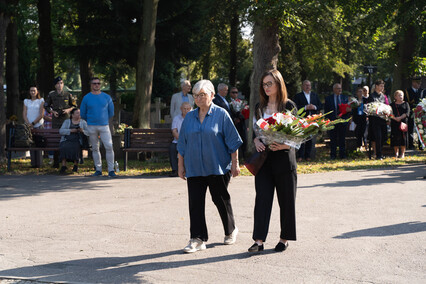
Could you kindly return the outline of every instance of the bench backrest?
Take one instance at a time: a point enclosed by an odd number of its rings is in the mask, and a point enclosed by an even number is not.
[[[124,149],[128,148],[139,149],[145,151],[164,152],[168,151],[170,144],[173,140],[173,136],[170,129],[159,128],[147,129],[139,129],[136,128],[132,129],[125,129],[124,144]]]
[[[59,148],[59,144],[61,137],[59,133],[59,129],[32,129],[32,133],[35,141],[36,139],[34,136],[38,135],[43,137],[44,138],[44,142],[43,147],[48,148]]]

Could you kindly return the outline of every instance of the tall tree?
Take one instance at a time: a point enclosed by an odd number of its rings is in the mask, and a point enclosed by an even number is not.
[[[155,39],[156,27],[157,9],[159,0],[144,0],[143,5],[142,30],[140,36],[140,40],[138,54],[136,74],[136,98],[133,116],[133,125],[139,128],[149,128],[150,124],[150,117],[151,97],[155,57]]]
[[[40,89],[41,96],[47,97],[49,91],[53,89],[52,82],[54,78],[54,64],[53,60],[54,56],[53,51],[53,44],[51,24],[51,7],[50,0],[38,0],[37,4],[39,19],[39,33],[38,44],[40,60],[40,66],[38,74],[38,81]]]
[[[6,37],[6,31],[8,26],[10,22],[10,1],[6,0],[0,0],[0,61],[0,163],[6,157],[4,149],[6,145],[6,123],[5,100],[5,96],[3,87],[4,83],[4,76],[3,78],[4,70],[4,61]]]
[[[7,29],[6,52],[6,74],[7,96],[7,107],[6,116],[9,117],[14,114],[18,113],[19,105],[19,97],[20,93],[19,88],[19,69],[18,42],[17,25],[16,21],[12,20],[9,24]]]
[[[230,61],[229,80],[229,84],[232,86],[236,86],[237,68],[237,58],[238,38],[240,27],[239,16],[236,4],[235,4],[231,6],[233,7],[232,12],[230,27]]]

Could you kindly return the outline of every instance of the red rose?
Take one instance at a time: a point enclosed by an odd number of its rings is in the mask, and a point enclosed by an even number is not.
[[[249,118],[249,114],[250,112],[248,106],[246,106],[241,112],[241,114],[245,117],[243,118],[247,119]]]
[[[272,116],[270,117],[266,119],[265,119],[268,123],[269,125],[273,125],[277,122],[276,121]]]

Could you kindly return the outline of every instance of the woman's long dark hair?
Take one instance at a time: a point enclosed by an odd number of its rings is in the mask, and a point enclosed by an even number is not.
[[[285,109],[288,98],[286,87],[284,80],[281,74],[278,70],[272,69],[274,70],[269,70],[264,73],[261,78],[260,83],[260,99],[259,108],[263,113],[263,111],[267,106],[269,97],[266,94],[263,87],[263,80],[266,76],[270,76],[269,75],[273,77],[275,82],[278,86],[277,100],[278,104],[277,108],[278,112],[282,112],[286,110]],[[256,115],[257,119],[259,119],[259,115],[257,110]]]

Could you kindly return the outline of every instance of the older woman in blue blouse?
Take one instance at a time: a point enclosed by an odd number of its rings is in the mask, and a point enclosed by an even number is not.
[[[234,244],[239,229],[235,226],[230,196],[227,189],[231,176],[235,177],[239,175],[240,171],[238,163],[238,149],[243,143],[227,111],[212,102],[215,92],[213,84],[208,80],[201,80],[193,86],[193,97],[198,108],[188,113],[185,118],[182,125],[178,143],[178,176],[187,181],[189,201],[190,225],[190,240],[183,252],[190,253],[206,249],[205,241],[209,240],[205,218],[205,204],[206,192],[208,186],[213,201],[219,212],[225,232],[224,244]]]

